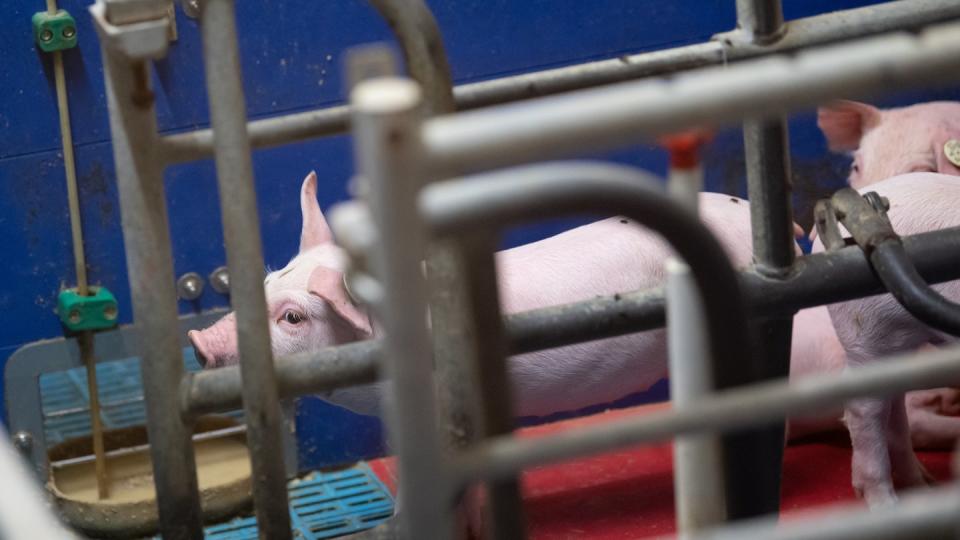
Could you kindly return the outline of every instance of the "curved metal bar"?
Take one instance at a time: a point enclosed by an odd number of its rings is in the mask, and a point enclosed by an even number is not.
[[[927,325],[956,336],[960,336],[960,305],[942,296],[924,281],[906,253],[903,243],[885,214],[884,200],[872,192],[862,196],[853,189],[845,188],[834,194],[830,201],[843,225],[850,231],[857,243],[869,257],[871,265],[886,288],[908,312]],[[867,199],[875,201],[873,205]]]
[[[534,220],[559,217],[571,214],[621,214],[661,234],[688,264],[703,299],[716,387],[722,389],[752,383],[761,379],[763,372],[759,359],[750,354],[746,309],[738,278],[720,243],[692,212],[666,195],[655,177],[633,168],[616,165],[587,162],[562,162],[514,168],[455,182],[442,182],[426,187],[420,195],[420,208],[426,224],[438,236],[453,236],[473,230],[498,229]],[[766,452],[762,430],[752,430],[724,436],[724,458],[727,496],[739,518],[750,514],[747,508],[757,508],[760,498],[750,464],[760,461]]]
[[[420,198],[421,211],[428,226],[439,236],[454,235],[470,229],[496,227],[500,229],[525,222],[574,214],[622,214],[660,233],[690,266],[704,300],[710,332],[711,347],[716,356],[718,384],[721,388],[751,382],[759,371],[753,361],[743,362],[743,355],[747,349],[746,310],[737,275],[718,241],[694,214],[666,195],[657,179],[649,174],[631,167],[590,162],[555,162],[550,164],[519,167],[477,176],[474,180],[437,183],[424,188]]]
[[[389,24],[402,50],[409,75],[419,83],[424,94],[426,113],[429,115],[451,113],[456,109],[449,66],[441,34],[435,18],[429,8],[423,0],[369,0],[369,2]]]

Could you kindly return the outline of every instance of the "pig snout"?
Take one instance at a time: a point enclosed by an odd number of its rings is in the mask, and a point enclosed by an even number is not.
[[[214,367],[211,355],[207,348],[199,331],[193,330],[188,332],[188,337],[194,350],[195,356],[198,362],[202,368]]]
[[[235,320],[231,314],[225,317],[210,327],[203,330],[192,330],[188,332],[188,337],[193,347],[198,363],[204,368],[214,368],[237,363],[238,352]]]

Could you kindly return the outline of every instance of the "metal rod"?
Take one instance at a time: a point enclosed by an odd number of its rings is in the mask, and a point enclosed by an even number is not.
[[[246,129],[246,110],[239,59],[234,0],[205,0],[201,5],[201,21],[208,100],[214,136],[215,159],[231,290],[231,302],[236,314],[242,393],[252,467],[253,499],[260,537],[280,540],[292,538],[287,493],[283,438],[283,423],[274,369],[264,288],[264,266],[252,167],[251,148]]]
[[[743,123],[744,150],[751,215],[752,242],[756,271],[774,278],[786,276],[794,260],[793,218],[791,200],[790,156],[786,118],[782,117],[748,118]],[[732,519],[779,512],[780,503],[783,447],[786,426],[782,423],[759,432],[765,448],[758,456],[728,456],[734,467],[749,467],[755,471],[754,481],[761,486],[762,495],[754,501],[731,501],[728,514]],[[793,319],[792,315],[784,317],[762,318],[752,320],[752,355],[764,359],[764,378],[781,378],[789,375]],[[780,0],[737,0],[737,18],[742,40],[762,45],[776,42],[787,32]]]
[[[88,296],[89,292],[79,200],[67,91],[62,52],[54,50],[53,55],[56,93],[66,181],[74,262],[77,285],[77,295]],[[91,435],[96,461],[96,477],[98,497],[102,499],[109,497],[109,488],[107,466],[105,460],[103,434],[92,336],[91,332],[82,332],[77,337],[83,362],[86,367],[86,374],[90,407]],[[58,11],[55,0],[47,0],[48,13],[52,15]]]
[[[430,9],[423,0],[368,0],[387,22],[401,45],[407,70],[411,78],[418,82],[424,95],[424,113],[428,115],[449,113],[455,110],[450,70],[440,30]]]
[[[120,201],[125,249],[135,325],[139,328],[143,385],[147,416],[147,427],[157,495],[161,534],[168,539],[199,539],[203,537],[195,461],[189,428],[179,415],[171,414],[179,405],[179,385],[183,377],[182,353],[179,342],[175,284],[161,164],[158,159],[155,111],[148,70],[145,61],[125,59],[104,46],[102,51],[115,164]]]
[[[487,440],[470,450],[454,463],[454,468],[465,482],[509,477],[526,468],[692,433],[716,433],[778,422],[787,416],[795,414],[814,414],[831,410],[852,399],[864,396],[887,396],[916,389],[933,388],[960,382],[960,347],[954,346],[929,352],[891,357],[888,361],[841,374],[818,374],[791,381],[784,380],[759,382],[748,387],[731,389],[708,396],[680,410],[655,411],[640,418],[626,418],[553,435],[531,438],[500,437]]]
[[[840,508],[805,511],[801,514],[792,514],[788,523],[778,522],[776,518],[762,518],[711,530],[690,536],[686,540],[819,540],[827,538],[831,540],[860,540],[868,538],[872,540],[935,539],[955,539],[957,527],[956,511],[960,504],[957,485],[944,487],[907,494],[897,504],[880,512],[867,510],[861,505],[850,504]]]
[[[434,363],[437,383],[437,404],[446,443],[456,449],[461,448],[473,441],[477,434],[479,403],[474,374],[479,361],[475,327],[469,324],[468,301],[464,280],[466,266],[453,242],[436,242],[427,246],[425,266],[427,276]],[[387,21],[402,49],[407,72],[419,85],[423,94],[423,111],[425,115],[446,114],[455,110],[450,70],[439,26],[424,0],[370,0],[382,17]],[[466,509],[461,505],[456,508],[458,529],[465,528]],[[501,500],[507,496],[494,496]]]
[[[89,411],[91,423],[91,433],[95,462],[95,473],[97,484],[98,498],[103,499],[109,498],[109,483],[104,443],[96,370],[96,363],[92,332],[87,331],[80,334],[77,339],[82,360],[85,366],[89,404]]]
[[[701,299],[689,268],[682,260],[672,257],[666,262],[667,325],[670,397],[673,408],[681,408],[715,389],[711,352],[708,345],[708,328]],[[725,521],[727,507],[723,469],[722,447],[717,436],[696,435],[676,438],[673,445],[674,483],[674,500],[677,530],[683,534]],[[703,170],[698,161],[683,163],[685,156],[696,160],[697,147],[683,147],[671,147],[671,165],[667,189],[673,198],[693,211],[698,212],[699,194],[703,187]]]
[[[585,301],[507,315],[506,326],[510,354],[519,354],[663,327],[665,323],[665,298],[663,289],[654,289],[604,296]],[[762,316],[788,315],[800,309],[882,293],[884,289],[859,247],[851,246],[835,252],[810,255],[799,258],[793,273],[783,280],[773,280],[750,271],[739,272],[750,313]],[[382,341],[369,340],[323,350],[275,359],[280,395],[286,397],[327,392],[338,388],[375,382],[382,351]],[[239,368],[232,366],[222,369],[186,374],[181,389],[183,414],[187,416],[234,409],[240,405],[241,386]],[[960,278],[960,266],[956,265],[955,254],[960,248],[960,227],[904,237],[905,249],[925,280],[932,284]]]
[[[619,147],[639,139],[695,126],[708,117],[715,126],[747,117],[779,114],[841,96],[852,96],[927,83],[945,84],[960,70],[960,23],[933,26],[918,34],[897,33],[803,52],[791,57],[779,56],[744,62],[721,69],[708,69],[681,74],[668,81],[658,80],[630,82],[540,99],[522,104],[505,105],[430,119],[423,125],[423,140],[435,173],[441,177],[449,172],[482,170]]]
[[[738,29],[742,31],[747,39],[756,43],[763,44],[775,41],[781,37],[785,30],[781,0],[736,0]],[[847,22],[851,27],[854,24]]]
[[[845,10],[789,21],[786,26],[790,29],[776,42],[764,45],[734,39],[731,33],[721,34],[708,42],[668,49],[642,53],[458,86],[453,89],[457,109],[466,110],[608,84],[763,56],[775,52],[786,52],[890,31],[916,28],[936,22],[960,17],[960,5],[953,0],[898,0],[877,5]],[[342,133],[348,129],[350,110],[346,105],[252,121],[248,127],[253,148],[264,148]],[[163,137],[162,142],[166,163],[176,163],[202,159],[212,156],[213,138],[211,130],[205,129]]]
[[[402,510],[399,514],[399,526],[403,538],[449,538],[452,532],[448,508],[450,494],[437,426],[430,339],[426,326],[426,287],[421,270],[421,262],[425,254],[426,235],[416,211],[416,197],[423,182],[419,134],[422,98],[417,84],[404,79],[380,78],[360,82],[352,92],[355,156],[359,178],[363,179],[378,232],[378,249],[370,254],[375,272],[384,289],[384,300],[375,307],[384,328],[384,374],[392,383],[391,401],[384,410],[393,447],[397,452]]]
[[[474,340],[475,351],[472,358],[475,362],[472,373],[479,389],[478,440],[513,433],[514,417],[511,387],[507,369],[507,351],[494,254],[497,243],[496,231],[478,230],[457,237],[464,278],[462,285],[466,293],[469,307],[464,320]],[[487,484],[488,498],[486,508],[490,518],[488,538],[503,539],[520,539],[525,537],[525,525],[519,477],[509,477]]]

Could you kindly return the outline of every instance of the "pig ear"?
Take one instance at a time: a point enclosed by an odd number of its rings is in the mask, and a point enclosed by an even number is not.
[[[941,127],[933,141],[934,146],[933,151],[936,157],[937,169],[937,173],[960,176],[960,138],[960,130],[952,129]]]
[[[299,252],[303,252],[315,246],[327,243],[332,243],[333,239],[330,229],[321,211],[317,198],[317,177],[315,172],[311,171],[303,181],[301,192],[302,228]]]
[[[349,296],[343,284],[343,274],[338,271],[324,267],[317,267],[311,274],[308,280],[308,292],[323,299],[332,307],[335,312],[354,328],[361,337],[365,339],[371,337],[373,333],[369,317],[366,313],[355,305]]]
[[[870,105],[853,101],[841,100],[819,108],[817,122],[819,127],[826,137],[830,151],[851,151],[857,149],[864,134],[878,124],[880,120],[881,111]]]

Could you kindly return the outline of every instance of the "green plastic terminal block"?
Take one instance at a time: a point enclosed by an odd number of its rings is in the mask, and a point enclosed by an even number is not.
[[[109,290],[104,287],[93,286],[89,288],[90,296],[81,296],[76,289],[65,289],[59,294],[57,312],[64,326],[69,330],[75,332],[90,330],[100,330],[112,328],[117,324],[118,309],[116,299]]]
[[[35,13],[32,18],[32,24],[36,41],[41,50],[48,52],[58,51],[75,47],[77,43],[77,29],[74,18],[65,10],[59,9],[56,14],[52,15],[45,11]]]

